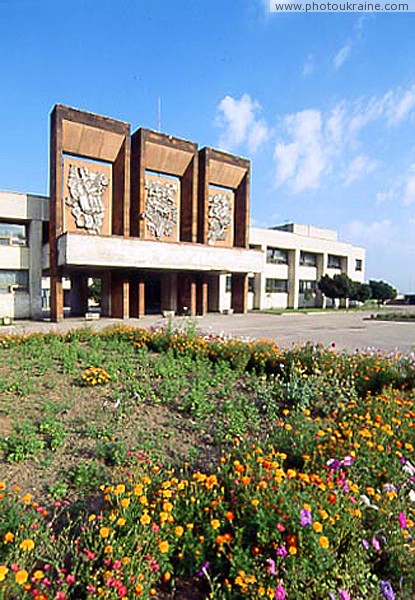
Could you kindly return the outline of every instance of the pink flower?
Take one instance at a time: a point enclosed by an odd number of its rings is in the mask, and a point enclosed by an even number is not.
[[[279,557],[284,558],[287,556],[288,552],[284,544],[283,546],[279,547],[277,547],[276,551],[276,555]]]
[[[159,531],[160,527],[155,523],[153,523],[152,526],[152,531],[156,533]]]
[[[89,593],[93,593],[97,590],[96,589],[94,586],[90,585],[89,584],[86,588]]]
[[[285,600],[286,596],[286,592],[285,588],[281,585],[278,585],[275,589],[275,599],[278,600]]]
[[[339,592],[340,600],[351,600],[351,597],[348,591],[347,590],[339,589],[338,592]]]
[[[55,597],[55,600],[66,600],[66,594],[64,592],[59,591],[59,593],[58,591]]]
[[[404,512],[400,512],[398,520],[399,520],[399,524],[401,529],[406,529],[407,525],[407,523],[406,516]]]
[[[65,579],[66,583],[70,585],[74,583],[75,583],[76,579],[74,575],[70,574],[68,574]]]
[[[273,559],[269,558],[267,561],[269,565],[269,572],[271,575],[275,575],[276,574],[275,567],[275,562]]]

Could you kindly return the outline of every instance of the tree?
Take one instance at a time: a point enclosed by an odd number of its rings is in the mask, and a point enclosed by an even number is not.
[[[373,299],[377,300],[379,305],[383,304],[387,300],[396,298],[397,294],[397,290],[393,286],[388,283],[381,280],[377,281],[373,280],[369,280],[369,285],[371,289],[372,297]]]
[[[335,287],[337,293],[336,297],[340,299],[344,299],[349,298],[352,288],[353,281],[344,273],[339,274],[335,274],[333,279]]]
[[[332,279],[329,275],[325,275],[319,280],[318,286],[321,292],[327,297],[334,301],[336,298],[340,299],[344,299],[349,297],[351,292],[353,282],[346,274],[342,273],[340,274],[336,274]]]
[[[102,280],[98,278],[94,278],[89,286],[89,297],[93,299],[97,304],[101,304],[102,296]]]
[[[350,294],[350,300],[352,300],[360,302],[364,302],[368,300],[372,297],[372,291],[370,285],[364,283],[353,281]]]
[[[318,287],[323,294],[334,301],[335,298],[337,298],[337,290],[333,279],[328,275],[324,275],[318,283]]]

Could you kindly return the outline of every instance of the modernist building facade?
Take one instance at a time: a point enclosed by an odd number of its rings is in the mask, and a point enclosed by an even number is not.
[[[51,320],[63,319],[65,306],[72,316],[83,316],[88,310],[88,282],[93,278],[102,281],[101,315],[122,318],[165,312],[193,315],[232,310],[242,314],[250,308],[297,307],[308,303],[325,305],[315,286],[321,275],[345,272],[354,280],[364,280],[364,250],[338,241],[336,233],[306,226],[288,225],[272,229],[249,229],[250,162],[246,160],[211,148],[198,149],[195,143],[141,128],[131,135],[129,124],[57,104],[51,114],[50,198],[0,191],[0,317],[40,319],[50,307]]]

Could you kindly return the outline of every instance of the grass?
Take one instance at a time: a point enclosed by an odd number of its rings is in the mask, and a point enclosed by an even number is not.
[[[265,340],[249,343],[230,338],[198,338],[193,331],[150,331],[128,328],[114,328],[95,333],[87,329],[60,334],[0,337],[0,504],[0,599],[30,598],[64,600],[125,597],[201,599],[278,598],[316,600],[323,598],[396,598],[408,600],[415,594],[415,526],[414,407],[415,367],[412,357],[377,353],[352,355],[310,345],[283,350]]]

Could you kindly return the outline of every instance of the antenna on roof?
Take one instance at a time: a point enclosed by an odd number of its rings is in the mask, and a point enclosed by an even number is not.
[[[158,116],[157,123],[158,131],[161,132],[161,98],[162,97],[158,96]]]

